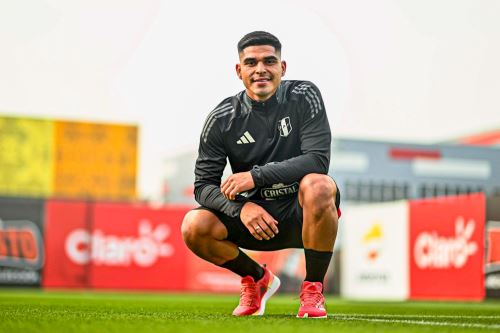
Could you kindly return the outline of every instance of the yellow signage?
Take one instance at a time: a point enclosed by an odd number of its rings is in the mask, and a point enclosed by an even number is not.
[[[112,200],[130,200],[136,198],[137,144],[137,126],[101,124],[82,122],[56,121],[54,127],[55,146],[54,181],[54,196],[59,197],[103,199]]]
[[[0,117],[0,194],[15,196],[32,196],[39,197],[51,195],[52,189],[53,141],[53,122],[46,120],[27,119],[11,117]]]

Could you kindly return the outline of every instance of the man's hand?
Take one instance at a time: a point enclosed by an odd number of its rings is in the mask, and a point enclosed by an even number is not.
[[[239,172],[241,173],[236,173],[230,176],[226,179],[224,181],[221,185],[221,191],[226,198],[230,200],[235,200],[237,194],[251,189],[255,187],[253,179],[250,172]]]
[[[252,235],[252,236],[258,240],[269,240],[274,237],[278,232],[277,226],[278,222],[262,207],[252,202],[248,202],[243,205],[240,215],[240,218],[242,222]]]

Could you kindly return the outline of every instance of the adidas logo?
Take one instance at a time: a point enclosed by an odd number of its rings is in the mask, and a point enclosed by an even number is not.
[[[242,137],[237,141],[237,144],[244,144],[255,143],[255,141],[248,131],[246,131]]]

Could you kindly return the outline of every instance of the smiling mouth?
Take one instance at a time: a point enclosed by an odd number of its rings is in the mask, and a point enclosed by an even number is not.
[[[264,83],[269,82],[272,80],[269,78],[260,78],[256,79],[251,80],[255,83]]]

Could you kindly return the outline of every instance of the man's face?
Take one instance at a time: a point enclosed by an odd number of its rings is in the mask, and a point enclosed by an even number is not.
[[[281,77],[285,75],[286,65],[285,61],[281,61],[279,53],[277,53],[274,47],[269,45],[247,46],[239,55],[240,63],[236,65],[236,71],[238,76],[243,82],[246,88],[247,95],[254,100],[259,101],[265,101],[273,95],[277,89],[281,81]]]

